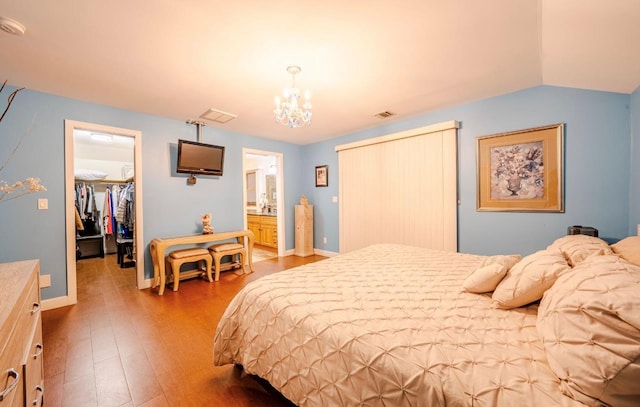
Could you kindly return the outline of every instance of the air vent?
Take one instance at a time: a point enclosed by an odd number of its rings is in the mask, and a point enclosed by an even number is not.
[[[384,119],[395,115],[395,113],[388,111],[384,111],[374,115],[374,117],[381,119]]]
[[[215,122],[222,123],[226,123],[233,119],[237,117],[236,115],[211,108],[200,115],[200,119],[201,118]]]

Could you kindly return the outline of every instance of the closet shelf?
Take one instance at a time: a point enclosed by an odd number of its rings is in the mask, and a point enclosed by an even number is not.
[[[131,178],[123,179],[104,179],[87,181],[87,180],[76,179],[74,180],[78,182],[105,184],[125,184],[131,182],[133,182],[133,177],[129,177]]]

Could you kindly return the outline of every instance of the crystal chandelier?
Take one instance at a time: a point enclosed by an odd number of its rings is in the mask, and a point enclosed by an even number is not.
[[[283,92],[284,101],[281,101],[280,97],[275,98],[274,118],[276,123],[286,125],[292,128],[300,127],[311,123],[312,111],[312,107],[310,101],[310,95],[309,90],[305,91],[305,101],[301,108],[299,105],[300,91],[295,85],[295,75],[301,72],[300,66],[289,66],[286,71],[292,75],[292,84],[291,88],[285,88]]]

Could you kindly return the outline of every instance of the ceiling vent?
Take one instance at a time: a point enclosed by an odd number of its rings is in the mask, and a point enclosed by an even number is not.
[[[26,30],[25,26],[18,22],[12,19],[4,17],[0,17],[0,30],[10,34],[20,36],[24,34]]]
[[[236,115],[211,108],[200,115],[200,119],[201,118],[215,122],[222,123],[226,123],[233,119],[237,117]]]
[[[395,115],[395,113],[388,111],[384,111],[374,115],[374,117],[381,119],[385,119],[387,118]]]

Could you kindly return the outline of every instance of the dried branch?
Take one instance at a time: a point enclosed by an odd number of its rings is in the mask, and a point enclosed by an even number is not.
[[[11,185],[0,179],[0,202],[4,202],[15,199],[24,195],[40,191],[46,191],[45,187],[38,182],[40,182],[39,178],[34,178],[30,177],[25,179],[24,181],[18,181]],[[31,124],[26,132],[21,135],[16,145],[0,168],[0,173],[2,172],[14,156],[17,150],[20,146],[26,135],[30,133],[35,121],[35,114]],[[25,88],[20,88],[13,91],[9,96],[7,100],[7,105],[0,117],[0,123],[2,121],[9,109],[17,93]],[[7,81],[5,80],[0,88],[0,93],[3,91],[6,85]],[[13,196],[9,197],[8,196],[13,193]]]
[[[10,107],[17,93],[25,89],[24,87],[15,90],[10,94],[7,100],[8,102],[6,107],[4,111],[0,117],[0,122],[2,121]],[[1,93],[5,86],[7,82],[6,79],[0,89],[0,93]]]

